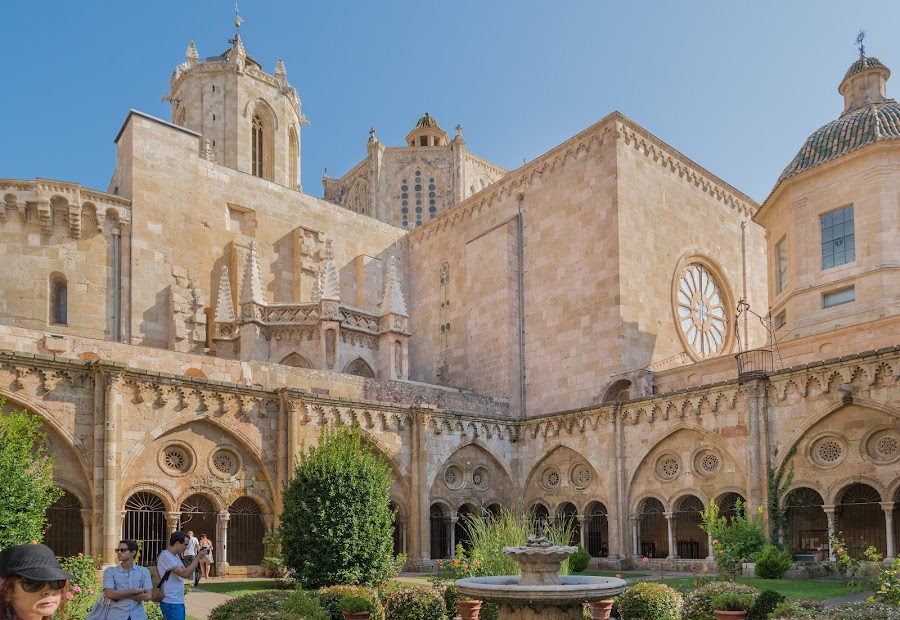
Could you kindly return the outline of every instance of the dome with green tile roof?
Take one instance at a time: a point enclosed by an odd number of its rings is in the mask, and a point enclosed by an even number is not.
[[[848,70],[838,90],[845,97],[845,109],[839,118],[822,127],[812,134],[778,179],[778,184],[786,179],[870,144],[880,141],[900,138],[900,104],[886,97],[886,82],[890,76],[890,70],[875,58],[861,56]]]

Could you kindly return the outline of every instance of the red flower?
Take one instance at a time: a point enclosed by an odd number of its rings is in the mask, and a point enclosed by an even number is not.
[[[83,557],[84,554],[81,552],[80,552],[76,555],[79,557]]]

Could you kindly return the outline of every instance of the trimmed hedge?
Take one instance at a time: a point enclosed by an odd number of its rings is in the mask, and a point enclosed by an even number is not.
[[[443,620],[446,616],[446,609],[442,597],[430,589],[415,587],[399,590],[389,599],[385,607],[385,615],[391,620]]]
[[[712,603],[712,597],[729,592],[758,595],[759,591],[755,588],[746,585],[728,581],[713,581],[685,595],[682,613],[684,620],[715,620]]]
[[[675,590],[667,585],[651,582],[640,582],[625,591],[618,599],[618,608],[623,620],[681,620],[681,612],[683,601],[682,596]]]
[[[375,611],[371,613],[370,620],[385,620],[385,613],[376,590],[361,586],[339,585],[322,588],[318,591],[322,606],[332,620],[343,620],[343,616],[339,607],[340,600],[351,596],[365,599]]]

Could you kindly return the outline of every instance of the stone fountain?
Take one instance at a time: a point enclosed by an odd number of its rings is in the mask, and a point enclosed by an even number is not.
[[[623,579],[582,576],[559,576],[562,561],[577,551],[577,546],[557,546],[543,538],[531,536],[525,546],[504,548],[503,551],[520,564],[522,576],[496,576],[467,578],[456,581],[460,597],[499,603],[499,620],[583,620],[582,604],[611,598],[627,589]]]

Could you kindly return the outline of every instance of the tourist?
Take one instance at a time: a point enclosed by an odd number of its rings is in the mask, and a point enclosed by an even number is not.
[[[199,539],[199,546],[201,550],[206,550],[206,554],[201,556],[199,565],[201,574],[195,575],[195,586],[199,583],[200,577],[209,579],[212,566],[214,562],[213,555],[212,542],[204,532]]]
[[[64,610],[65,604],[64,594],[68,592],[68,580],[75,579],[73,575],[63,570],[51,549],[41,544],[24,544],[7,547],[0,552],[0,617],[4,620],[47,620],[59,609]]]
[[[199,542],[192,530],[187,530],[187,546],[182,556],[182,559],[185,566],[191,565],[196,557],[199,546]],[[199,571],[195,571],[193,575],[195,586],[199,580]]]
[[[169,537],[169,546],[158,555],[157,562],[157,567],[160,577],[163,599],[160,605],[164,620],[185,620],[186,616],[184,601],[184,580],[192,575],[197,570],[199,559],[206,555],[205,551],[201,550],[191,563],[185,566],[181,559],[188,545],[188,537],[184,532],[176,531]]]
[[[152,582],[149,570],[145,567],[134,565],[135,557],[138,551],[138,546],[135,540],[121,540],[117,546],[116,551],[119,564],[106,569],[103,574],[103,591],[105,596],[109,601],[109,609],[105,620],[148,620],[142,602],[151,600],[152,588]]]

